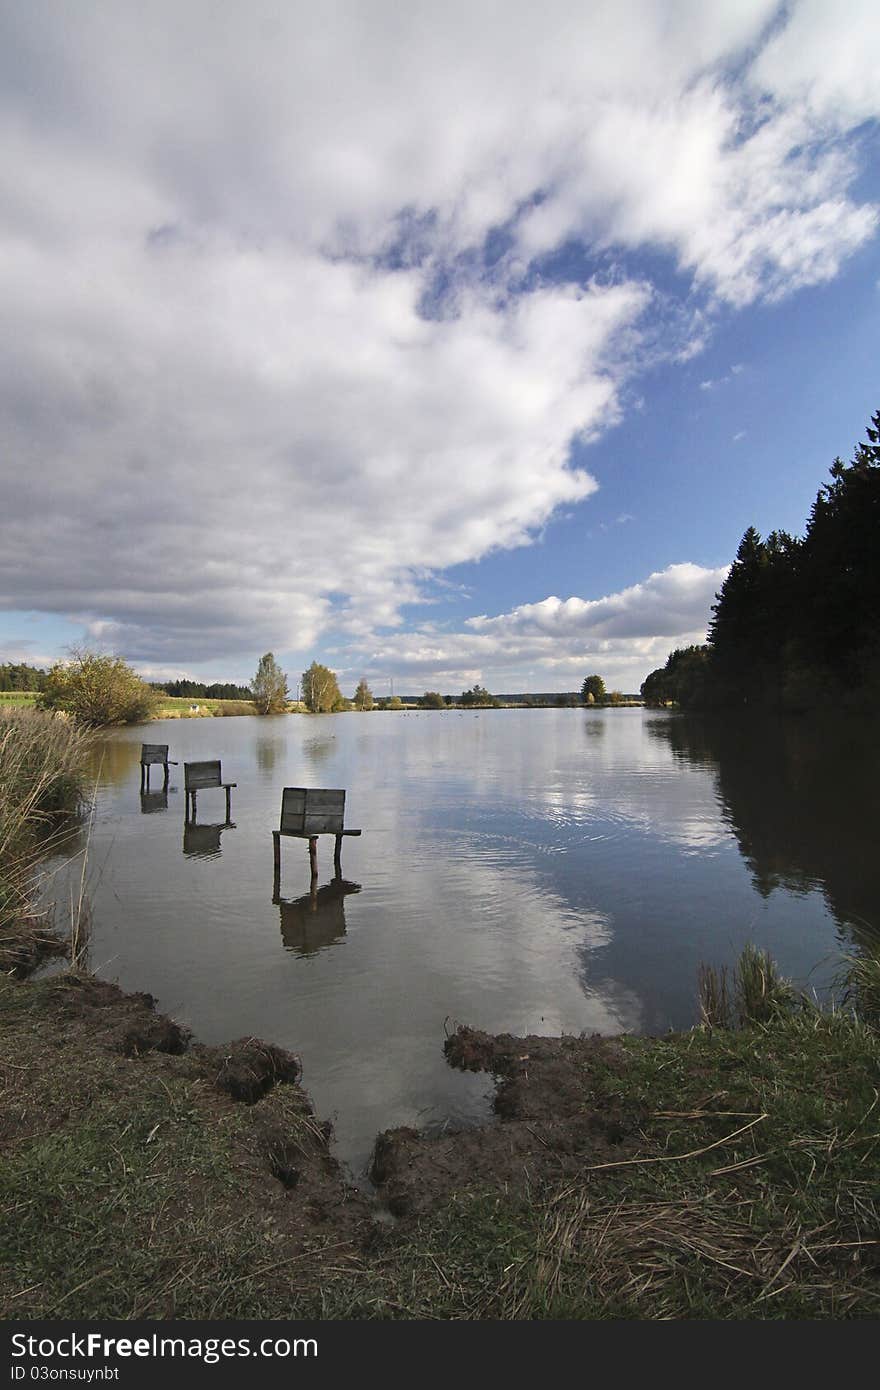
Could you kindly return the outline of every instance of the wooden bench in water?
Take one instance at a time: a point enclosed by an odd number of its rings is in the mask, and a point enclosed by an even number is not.
[[[184,764],[186,810],[184,819],[195,821],[197,808],[197,791],[206,789],[223,787],[226,793],[226,820],[228,824],[231,819],[231,803],[230,792],[232,787],[237,787],[237,782],[222,782],[221,764],[220,760],[209,760]],[[191,801],[192,816],[188,815]]]
[[[312,880],[317,879],[317,839],[320,834],[333,834],[335,838],[334,866],[338,876],[341,870],[341,849],[343,836],[361,836],[361,829],[344,829],[345,789],[283,788],[280,828],[273,832],[275,891],[277,896],[280,874],[280,844],[282,836],[308,839]]]
[[[162,765],[164,769],[164,781],[166,788],[169,780],[169,761],[168,757],[169,745],[147,744],[142,744],[140,761],[141,771],[141,791],[149,788],[151,765]],[[176,761],[171,760],[171,765],[178,765]]]

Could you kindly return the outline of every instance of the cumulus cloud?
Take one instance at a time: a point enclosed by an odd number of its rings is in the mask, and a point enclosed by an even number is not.
[[[364,647],[362,665],[374,679],[393,673],[412,690],[440,685],[446,692],[479,681],[496,690],[568,690],[579,687],[589,670],[599,670],[609,686],[636,691],[649,670],[664,663],[670,649],[704,641],[712,603],[726,576],[728,567],[708,568],[682,562],[618,592],[593,600],[551,597],[492,617],[483,615],[467,620],[462,631],[447,633],[424,626],[417,632],[395,635],[369,651]]]
[[[828,278],[877,228],[877,211],[850,196],[859,161],[855,127],[877,114],[874,7],[846,27],[809,2],[779,13],[774,0],[660,3],[371,5],[165,3],[77,5],[0,0],[0,277],[5,329],[0,346],[0,440],[5,502],[0,520],[0,603],[64,615],[137,662],[172,665],[310,647],[330,625],[356,636],[399,625],[402,606],[423,597],[424,575],[529,541],[560,508],[584,502],[596,485],[571,451],[620,419],[624,386],[656,347],[661,316],[670,358],[683,361],[704,343],[709,309],[777,297]],[[632,256],[661,248],[693,287],[686,311],[657,292]],[[572,283],[548,276],[541,258],[576,240],[606,268]]]

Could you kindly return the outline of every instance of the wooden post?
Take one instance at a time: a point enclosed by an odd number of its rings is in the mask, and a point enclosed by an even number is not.
[[[228,825],[231,820],[231,788],[227,785],[225,789],[226,795],[226,821]]]
[[[317,836],[311,836],[309,839],[309,852],[311,875],[313,879],[316,879],[318,874],[317,859]]]
[[[335,839],[334,868],[337,877],[341,876],[341,858],[342,842],[343,838],[342,834],[336,834]]]
[[[191,819],[195,823],[197,811],[196,789],[194,788],[190,791],[191,807]]]

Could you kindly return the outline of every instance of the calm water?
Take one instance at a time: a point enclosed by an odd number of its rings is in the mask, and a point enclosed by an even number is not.
[[[443,1027],[466,1022],[495,1032],[660,1031],[693,1023],[698,962],[730,963],[747,941],[769,948],[785,973],[820,990],[828,984],[841,950],[880,922],[880,876],[874,829],[880,757],[870,728],[849,723],[820,730],[799,721],[757,728],[706,724],[648,711],[537,710],[184,720],[120,731],[103,742],[89,865],[93,911],[91,968],[129,989],[144,989],[206,1043],[257,1034],[298,1053],[319,1115],[334,1119],[338,1154],[359,1175],[378,1130],[397,1124],[440,1125],[487,1115],[487,1078],[454,1074],[442,1060]],[[320,893],[311,901],[306,841],[283,840],[281,902],[273,902],[272,845],[284,784],[347,788],[346,823],[365,832],[344,842],[342,881],[333,883],[332,838],[319,841]],[[221,791],[199,793],[198,828],[184,828],[183,761],[221,757],[224,779],[236,781],[229,828]],[[139,795],[139,746],[144,737],[168,739],[175,759],[167,799],[155,768],[151,796]],[[66,870],[55,879],[63,899]]]

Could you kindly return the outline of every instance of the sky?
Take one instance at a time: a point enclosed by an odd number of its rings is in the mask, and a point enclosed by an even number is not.
[[[48,665],[77,643],[121,655],[149,679],[249,680],[268,649],[295,682],[314,658],[333,667],[345,695],[365,676],[377,695],[484,686],[499,692],[575,690],[594,671],[612,688],[633,692],[674,647],[704,640],[714,598],[746,527],[799,533],[834,457],[850,458],[880,398],[880,9],[875,0],[610,0],[278,1],[0,0],[0,659]]]

